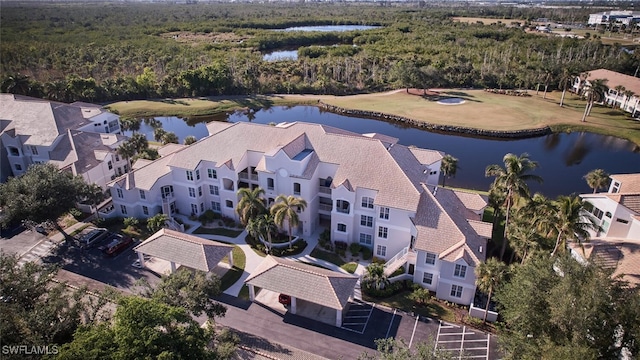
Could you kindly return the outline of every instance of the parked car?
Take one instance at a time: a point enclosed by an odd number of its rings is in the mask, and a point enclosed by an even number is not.
[[[291,297],[288,295],[283,294],[279,294],[278,300],[279,302],[280,303],[286,306],[292,305],[291,304]]]
[[[133,238],[128,236],[124,236],[119,234],[115,234],[109,241],[109,243],[101,248],[101,249],[106,256],[114,256],[124,251],[127,247],[133,243]]]
[[[81,236],[79,240],[80,247],[84,249],[88,249],[94,246],[103,240],[107,238],[110,233],[107,229],[101,228],[94,228],[87,233]]]

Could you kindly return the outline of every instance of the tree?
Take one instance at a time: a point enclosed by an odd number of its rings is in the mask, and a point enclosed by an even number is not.
[[[624,93],[625,99],[622,108],[625,109],[627,108],[630,100],[635,94],[633,91],[629,90],[625,90]]]
[[[120,144],[116,150],[117,153],[122,157],[126,159],[129,166],[127,166],[127,171],[131,163],[131,158],[135,156],[136,154],[136,144],[130,141],[125,141]]]
[[[22,176],[8,179],[6,183],[0,184],[0,207],[3,211],[3,215],[0,219],[0,225],[4,226],[19,221],[27,221],[39,224],[47,222],[53,224],[58,230],[62,230],[56,221],[59,217],[73,208],[75,204],[93,193],[94,188],[88,185],[81,176],[74,176],[68,172],[59,171],[55,165],[49,164],[35,164],[30,166]]]
[[[593,189],[594,195],[598,189],[605,188],[609,185],[609,174],[602,169],[594,169],[585,175],[584,178],[591,189]]]
[[[508,232],[509,218],[511,207],[516,199],[520,197],[529,198],[529,189],[526,181],[532,181],[543,182],[539,176],[528,173],[538,167],[538,163],[529,159],[528,154],[524,153],[519,156],[509,153],[504,156],[503,160],[505,167],[494,164],[487,167],[485,172],[485,176],[491,176],[495,177],[494,183],[500,188],[504,189],[506,194],[505,198],[506,204],[504,237],[501,249],[500,258],[503,259],[508,241]]]
[[[155,127],[154,130],[154,138],[157,142],[161,142],[167,132],[162,128],[160,127]]]
[[[289,244],[290,249],[292,246],[292,228],[299,225],[298,211],[303,211],[306,209],[307,203],[304,199],[291,196],[279,195],[276,199],[275,203],[270,210],[275,222],[279,227],[283,227],[285,220],[288,224]]]
[[[147,139],[145,135],[140,133],[135,133],[131,135],[131,136],[127,141],[131,143],[135,149],[136,153],[141,153],[143,152],[149,148],[149,144]]]
[[[614,100],[611,105],[612,107],[613,108],[614,108],[617,102],[620,95],[626,90],[624,86],[622,85],[616,85],[614,88],[615,91],[616,89],[616,96]],[[621,109],[622,107],[622,103],[620,107]]]
[[[172,143],[177,144],[179,143],[179,139],[177,135],[175,133],[171,132],[165,132],[162,136],[161,141],[163,145],[169,144]]]
[[[376,346],[378,353],[374,355],[368,353],[364,353],[358,357],[358,360],[451,360],[459,358],[459,356],[454,356],[450,349],[439,349],[431,338],[426,341],[420,342],[409,348],[403,340],[399,340],[391,338],[381,338],[375,340]]]
[[[169,217],[165,214],[159,213],[147,219],[147,228],[150,232],[154,233],[158,231],[164,227],[169,219]]]
[[[366,273],[363,279],[363,283],[366,288],[371,289],[382,290],[390,283],[387,277],[384,273],[384,264],[372,263],[366,267]]]
[[[499,260],[495,258],[490,258],[484,262],[478,265],[475,270],[476,278],[476,284],[479,290],[487,294],[487,298],[483,320],[483,323],[486,323],[486,320],[492,295],[495,289],[501,284],[505,277],[507,272],[507,266]]]
[[[184,145],[190,145],[196,142],[197,142],[197,140],[195,136],[189,135],[190,136],[186,136],[183,141],[184,143]]]
[[[135,134],[140,128],[142,120],[141,119],[125,117],[120,117],[120,125],[122,130],[125,131],[131,131]]]
[[[566,91],[569,86],[570,81],[575,77],[575,73],[567,68],[564,68],[560,76],[559,83],[561,90],[562,88],[562,93],[559,105],[563,108]]]
[[[236,206],[236,211],[239,215],[242,224],[247,225],[250,220],[267,211],[262,196],[265,192],[263,188],[257,187],[253,189],[245,188],[238,189],[237,193],[240,198]]]
[[[257,239],[266,239],[269,245],[268,247],[268,251],[270,254],[272,247],[272,235],[277,229],[276,225],[274,221],[274,217],[269,213],[264,213],[253,218],[249,219],[246,228],[250,235]]]
[[[443,188],[445,185],[445,179],[452,176],[455,177],[458,167],[458,159],[448,154],[443,157],[441,164],[441,171],[443,175]]]
[[[589,230],[598,230],[599,226],[595,224],[595,220],[589,216],[584,208],[584,202],[579,196],[575,195],[565,196],[561,194],[554,202],[554,206],[555,210],[551,221],[557,235],[555,245],[551,255],[554,256],[559,249],[566,250],[566,242],[569,240],[574,240],[578,242],[587,241],[590,237]]]
[[[593,79],[590,83],[586,83],[583,89],[583,94],[587,97],[587,102],[585,107],[585,111],[581,120],[582,122],[586,122],[586,117],[589,116],[594,103],[604,101],[605,95],[608,91],[608,88],[606,84],[608,80],[604,79]]]

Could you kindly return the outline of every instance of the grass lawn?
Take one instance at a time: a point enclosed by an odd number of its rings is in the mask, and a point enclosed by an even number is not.
[[[233,285],[240,278],[244,271],[246,264],[246,257],[244,253],[240,247],[234,246],[232,252],[234,265],[221,279],[221,284],[220,291],[223,292]],[[228,263],[228,256],[223,259],[223,263],[224,262]]]
[[[344,264],[341,266],[340,267],[344,270],[351,274],[353,274],[357,268],[358,264],[359,263],[354,262],[350,262],[345,264]]]
[[[249,291],[248,285],[244,284],[238,296],[238,298],[246,300],[250,300]]]
[[[406,312],[413,312],[422,316],[426,316],[432,318],[437,318],[449,322],[458,322],[461,320],[456,318],[454,310],[441,304],[437,301],[432,299],[426,306],[416,306],[414,301],[410,300],[408,297],[411,293],[411,291],[404,291],[402,292],[383,299],[372,298],[363,294],[363,300],[402,310]]]
[[[317,248],[315,248],[310,254],[312,257],[330,262],[338,266],[343,266],[346,262],[338,255],[332,252],[329,252],[321,250]]]
[[[202,226],[193,231],[193,234],[199,234],[218,235],[227,237],[234,238],[238,236],[242,233],[243,230],[237,230],[222,228],[210,228],[202,227]]]

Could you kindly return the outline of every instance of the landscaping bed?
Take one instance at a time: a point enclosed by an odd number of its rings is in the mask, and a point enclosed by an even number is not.
[[[211,228],[201,226],[194,230],[192,234],[199,234],[216,235],[234,238],[240,235],[244,230],[231,229],[219,227]]]
[[[307,242],[303,239],[300,238],[293,244],[291,248],[287,247],[283,248],[275,248],[275,247],[271,249],[271,255],[279,257],[283,257],[295,255],[302,253],[307,246]],[[267,255],[267,247],[260,241],[255,239],[250,235],[245,236],[245,242],[259,255],[263,257]]]

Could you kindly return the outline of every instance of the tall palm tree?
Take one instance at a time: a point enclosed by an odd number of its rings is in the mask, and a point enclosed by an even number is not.
[[[492,295],[494,291],[506,277],[507,271],[507,266],[499,260],[495,258],[489,258],[487,261],[478,265],[475,270],[476,276],[476,284],[479,290],[480,290],[488,295],[483,321],[484,324],[486,322],[489,306]]]
[[[566,244],[568,240],[575,240],[580,244],[583,240],[587,241],[590,237],[589,230],[597,231],[599,227],[591,216],[589,216],[584,208],[584,201],[578,196],[574,194],[569,196],[560,195],[554,202],[555,212],[552,219],[555,231],[557,235],[555,245],[553,250],[550,256],[554,256],[559,249],[566,250]]]
[[[598,189],[605,188],[609,183],[609,174],[602,169],[594,169],[585,175],[584,178],[591,189],[593,189],[594,195]]]
[[[147,139],[145,135],[140,133],[134,133],[129,139],[128,141],[132,143],[135,148],[137,153],[140,153],[145,151],[149,146],[148,140]]]
[[[595,79],[585,84],[583,88],[583,94],[587,97],[587,102],[585,107],[585,111],[581,120],[582,122],[586,122],[586,117],[589,116],[594,103],[595,102],[601,102],[605,100],[605,95],[608,91],[608,88],[606,84],[608,80],[604,79]]]
[[[279,195],[276,199],[274,204],[270,210],[275,222],[279,227],[283,226],[286,220],[288,224],[289,242],[289,246],[291,249],[292,233],[292,228],[299,225],[298,208],[301,212],[307,207],[307,203],[304,199],[295,197],[291,195],[287,196],[283,195]]]
[[[625,100],[623,105],[622,107],[625,111],[629,103],[629,102],[631,99],[635,94],[633,91],[629,90],[625,90],[624,92]]]
[[[277,229],[274,220],[273,216],[269,213],[265,213],[249,220],[246,228],[250,235],[257,239],[266,239],[268,243],[268,253],[271,253],[272,245],[272,235]]]
[[[448,154],[443,157],[441,164],[441,169],[440,169],[443,174],[443,187],[445,186],[445,182],[446,178],[453,176],[454,178],[458,168],[458,159]]]
[[[501,249],[500,258],[502,259],[506,250],[508,239],[508,229],[510,210],[516,198],[521,197],[530,198],[527,182],[530,181],[542,182],[542,178],[536,175],[528,173],[538,168],[538,163],[529,159],[529,155],[525,153],[519,156],[509,153],[504,156],[503,160],[505,167],[494,164],[487,167],[484,175],[488,177],[494,176],[496,185],[504,189],[506,193],[505,200],[506,200],[505,223],[504,237]]]
[[[384,289],[390,282],[387,277],[384,273],[384,268],[383,264],[373,263],[366,267],[366,273],[363,280],[364,284],[369,288],[374,288],[378,290]]]
[[[613,102],[611,107],[614,108],[617,102],[620,95],[626,90],[624,86],[620,85],[616,85],[614,88],[615,91],[616,89],[616,96]],[[622,108],[622,104],[621,103],[620,108]]]
[[[260,187],[253,188],[255,189],[243,188],[239,189],[237,193],[240,198],[236,207],[236,212],[239,214],[241,223],[246,226],[250,220],[266,212],[264,200],[262,196],[266,192]]]
[[[120,144],[116,150],[117,153],[122,157],[126,159],[129,166],[127,166],[127,171],[131,164],[131,160],[130,160],[136,153],[136,149],[135,144],[129,141],[124,141],[124,142]]]
[[[567,68],[564,68],[561,74],[560,73],[559,83],[561,90],[562,88],[562,93],[559,106],[563,108],[566,91],[569,86],[570,81],[574,78],[576,74],[571,70]]]

